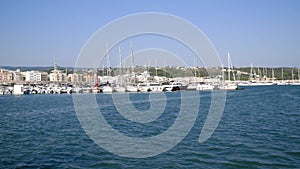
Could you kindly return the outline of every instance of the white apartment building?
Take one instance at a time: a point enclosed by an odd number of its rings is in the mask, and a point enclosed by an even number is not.
[[[36,71],[26,71],[25,76],[25,80],[27,81],[34,82],[38,81],[42,81],[42,72]]]

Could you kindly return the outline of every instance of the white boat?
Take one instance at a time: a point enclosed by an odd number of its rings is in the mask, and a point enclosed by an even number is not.
[[[214,86],[210,84],[202,83],[198,83],[197,88],[196,86],[196,90],[202,91],[209,90],[213,90],[214,88]]]
[[[296,86],[300,85],[300,70],[298,68],[298,82],[293,79],[292,78],[292,83],[288,84],[291,85],[298,85]],[[292,72],[292,74],[293,74],[293,73]]]
[[[73,87],[69,87],[71,86],[67,87],[67,92],[68,94],[72,94],[74,92]]]
[[[249,86],[268,86],[277,84],[278,83],[270,82],[241,82],[243,83],[238,83],[238,86],[244,87]]]
[[[59,94],[63,94],[68,93],[68,91],[66,87],[61,87],[60,92],[59,90]]]
[[[190,83],[190,85],[189,83],[186,89],[189,90],[196,90],[198,84],[194,83]]]
[[[166,91],[170,91],[168,92],[173,91],[173,86],[171,85],[164,85],[164,89],[162,90]]]
[[[142,83],[138,85],[138,90],[141,92],[160,92],[164,91],[165,86],[160,84],[161,83],[153,82],[149,82],[147,83]]]
[[[74,93],[82,93],[83,91],[82,92],[82,88],[78,87],[75,87],[73,90]]]
[[[270,86],[275,84],[272,82],[255,82],[257,83],[253,83],[253,85],[260,86]]]
[[[99,88],[95,86],[92,90],[92,93],[100,93],[100,88]]]
[[[164,89],[162,90],[167,91],[171,92],[169,91],[176,91],[174,90],[176,86],[172,85],[174,84],[166,83],[168,84],[163,84]]]
[[[177,82],[175,81],[176,82],[171,82],[172,87],[173,85],[172,91],[182,90],[186,90],[187,88],[188,87],[181,82]]]
[[[149,86],[147,83],[140,83],[139,85],[138,83],[137,89],[138,87],[138,91],[143,92],[149,92],[150,91],[150,87]]]
[[[243,86],[241,87],[247,86],[251,86],[251,83],[249,82],[240,82],[239,81],[238,86]]]
[[[227,69],[228,73],[228,81],[225,82],[225,78],[223,66],[222,67],[223,73],[222,77],[223,75],[223,80],[221,84],[218,87],[218,89],[223,90],[236,90],[238,89],[238,85],[235,83],[231,81],[231,78],[230,73],[231,75],[230,71],[231,72],[233,73],[233,78],[235,81],[235,75],[234,75],[233,67],[230,56],[230,54],[228,51],[228,71]]]
[[[129,92],[137,92],[138,90],[139,89],[135,86],[130,85],[126,86],[126,91]]]
[[[130,47],[131,55],[130,60],[131,58],[131,83],[126,86],[126,91],[129,92],[138,92],[138,90],[137,86],[134,86],[135,83],[136,85],[136,75],[134,69],[134,58],[132,44],[130,41]]]
[[[286,85],[288,85],[288,83],[280,81],[279,82],[278,80],[277,85],[281,86]]]
[[[150,82],[152,83],[149,83],[149,88],[151,92],[162,92],[164,90],[164,86],[159,83],[154,82]]]
[[[218,89],[223,90],[237,90],[238,88],[239,87],[235,84],[231,83],[227,84],[218,86]]]
[[[113,92],[113,88],[110,86],[103,86],[102,88],[102,92],[105,93],[112,93]]]
[[[114,86],[114,91],[117,92],[126,92],[126,91],[125,87],[120,86],[116,86],[115,88]]]
[[[126,88],[124,87],[123,86],[123,80],[122,73],[123,75],[122,68],[122,58],[121,51],[121,47],[119,47],[119,56],[120,58],[119,63],[120,61],[119,65],[120,63],[119,71],[119,75],[117,79],[118,79],[117,84],[114,88],[114,92],[126,92]]]
[[[92,88],[86,87],[84,88],[82,88],[82,93],[92,93]]]
[[[284,85],[288,85],[288,84],[285,80],[284,82],[283,68],[282,66],[281,73],[281,81],[277,81],[277,85],[283,86]]]
[[[293,82],[295,83],[291,83],[288,85],[293,85],[297,86],[300,85],[300,82]]]
[[[20,95],[24,94],[24,86],[22,85],[18,85],[16,83],[13,87],[13,94],[16,95]]]

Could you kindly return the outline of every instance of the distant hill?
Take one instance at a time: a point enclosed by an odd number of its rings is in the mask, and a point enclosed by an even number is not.
[[[265,75],[270,78],[274,72],[274,77],[278,80],[282,80],[282,71],[283,73],[283,79],[286,80],[295,79],[299,79],[300,77],[300,73],[297,67],[286,67],[260,68],[255,67],[252,72],[262,76]],[[150,75],[154,76],[154,75],[170,77],[179,77],[194,76],[194,73],[196,73],[196,76],[208,76],[207,72],[205,68],[189,69],[184,69],[184,70],[173,68],[175,67],[164,68],[160,68],[156,70],[153,66],[149,68]],[[6,69],[14,71],[17,69],[20,69],[20,71],[27,71],[34,70],[41,71],[49,73],[53,70],[53,66],[0,66],[0,68]],[[234,71],[236,73],[240,70],[240,75],[238,76],[236,75],[237,79],[244,80],[248,80],[249,78],[249,74],[251,69],[250,67],[246,67],[236,68],[235,66]],[[58,69],[62,70],[64,73],[67,68],[68,72],[68,73],[72,73],[74,69],[73,67],[64,67],[58,66]],[[112,68],[112,75],[117,75],[118,69],[119,68]],[[140,67],[136,67],[135,70],[136,72],[140,72],[144,70],[144,68]],[[98,69],[100,75],[103,74],[103,70]],[[227,77],[227,72],[225,72],[225,76]],[[233,78],[232,75],[231,78]],[[79,69],[81,68],[76,68]]]
[[[0,66],[0,68],[1,68],[14,71],[17,69],[20,69],[20,71],[29,71],[31,70],[44,71],[46,72],[53,69],[53,66]],[[71,67],[64,67],[58,66],[58,69],[66,69],[66,68],[70,70],[72,70],[75,68]]]

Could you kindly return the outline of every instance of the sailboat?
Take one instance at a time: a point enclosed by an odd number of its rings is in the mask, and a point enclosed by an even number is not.
[[[111,72],[110,67],[109,52],[108,45],[106,42],[106,57],[107,61],[106,59],[107,63],[106,65],[107,67],[107,76],[110,76],[110,70]],[[112,87],[110,84],[111,83],[106,83],[106,85],[102,86],[102,92],[105,93],[111,93],[113,92],[113,88]]]
[[[100,88],[97,86],[99,86],[98,81],[98,71],[95,66],[95,84],[92,90],[93,93],[100,93]]]
[[[196,86],[196,90],[203,91],[209,90],[213,90],[214,88],[215,87],[211,84],[209,84],[202,82],[198,83],[198,85]]]
[[[247,82],[242,82],[237,85],[241,87],[252,86],[268,86],[277,84],[278,83],[274,81],[274,72],[272,68],[272,81],[266,81],[267,77],[267,69],[265,68],[263,68],[263,75],[262,73],[260,69],[261,68],[257,68],[257,75],[255,70],[255,68],[254,70],[252,63],[251,66],[249,77],[249,81]]]
[[[109,85],[104,86],[102,88],[102,92],[105,93],[112,93],[113,92],[113,88]]]
[[[284,80],[283,72],[283,68],[282,66],[281,77],[281,81],[279,81],[278,80],[277,85],[287,85],[287,84]]]
[[[238,88],[238,87],[235,83],[231,82],[231,76],[230,78],[231,74],[230,76],[231,69],[233,69],[232,63],[231,61],[230,54],[229,51],[227,56],[228,60],[228,80],[229,81],[225,82],[225,77],[223,73],[223,80],[222,84],[217,87],[221,90],[237,90]],[[232,72],[234,73],[233,70]],[[223,68],[222,69],[223,71]]]
[[[122,74],[123,76],[122,69],[122,60],[121,49],[119,46],[119,54],[120,60],[119,75],[118,82],[114,88],[114,91],[117,92],[126,92],[125,86],[124,88],[123,86],[123,81]]]
[[[131,78],[133,77],[133,82],[130,82],[132,83],[126,86],[126,91],[129,92],[137,92],[138,90],[137,86],[134,86],[135,82],[135,78],[134,65],[134,59],[133,52],[132,43],[130,42],[131,58],[131,63],[132,69],[131,73],[132,77]]]
[[[197,81],[196,78],[197,80],[196,74],[197,76],[196,71],[194,71],[193,76],[194,74],[193,80],[194,78],[193,82],[190,82],[187,87],[186,89],[189,90],[196,90],[198,85],[196,81]],[[196,68],[195,64],[196,65],[195,61],[196,63],[195,55],[194,58],[194,69]]]
[[[277,85],[277,81],[274,79],[276,79],[274,73],[274,69],[272,67],[272,83],[273,85]]]
[[[300,70],[298,68],[298,82],[294,80],[294,77],[291,84],[290,82],[290,85],[300,85]],[[293,75],[292,76],[293,78]]]

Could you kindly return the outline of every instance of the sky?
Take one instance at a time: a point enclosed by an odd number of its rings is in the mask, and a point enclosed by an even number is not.
[[[210,40],[216,49],[223,64],[227,64],[227,52],[230,51],[233,65],[237,67],[251,66],[249,65],[268,67],[279,67],[283,66],[300,67],[300,1],[296,0],[211,0],[204,1],[198,0],[191,1],[165,0],[138,1],[130,0],[126,1],[122,0],[89,0],[85,1],[73,0],[53,0],[49,1],[43,0],[2,0],[0,7],[0,66],[52,66],[55,58],[58,65],[63,66],[74,66],[77,58],[81,49],[89,38],[101,27],[114,20],[127,15],[144,12],[162,12],[178,16],[190,22],[200,29]],[[135,44],[135,50],[142,50],[140,45]]]

